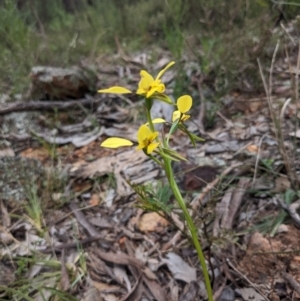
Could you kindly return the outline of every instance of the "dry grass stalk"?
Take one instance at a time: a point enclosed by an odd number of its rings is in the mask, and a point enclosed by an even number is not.
[[[273,73],[276,56],[279,48],[279,41],[278,41],[273,54],[269,76],[269,82],[267,85],[266,79],[264,75],[260,61],[258,60],[258,64],[260,73],[265,91],[267,98],[270,113],[271,117],[274,127],[275,134],[279,149],[281,155],[286,169],[289,180],[291,181],[292,187],[297,188],[298,184],[298,180],[295,171],[292,167],[292,162],[293,158],[290,157],[284,144],[283,134],[282,129],[282,124],[281,120],[273,106],[272,99],[272,89]],[[298,75],[298,70],[297,73]]]

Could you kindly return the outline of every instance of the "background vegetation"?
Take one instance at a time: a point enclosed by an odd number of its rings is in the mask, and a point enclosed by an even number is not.
[[[299,12],[300,7],[296,5],[280,4],[270,0],[235,0],[231,1],[217,0],[95,0],[53,0],[49,1],[33,0],[1,0],[0,5],[0,93],[24,93],[28,88],[29,82],[28,75],[32,66],[38,65],[66,66],[80,63],[84,59],[92,63],[100,54],[111,52],[115,53],[117,49],[115,41],[116,37],[120,40],[123,48],[128,52],[139,50],[141,51],[154,45],[169,50],[177,61],[185,54],[192,55],[194,60],[198,61],[202,71],[207,77],[220,77],[220,89],[236,87],[243,77],[257,71],[256,57],[265,55],[267,47],[271,42],[271,31],[282,21],[292,20]]]

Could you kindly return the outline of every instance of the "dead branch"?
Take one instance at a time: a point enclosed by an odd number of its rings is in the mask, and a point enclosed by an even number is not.
[[[26,101],[9,103],[1,106],[0,111],[0,115],[2,115],[13,112],[33,111],[50,110],[55,110],[53,109],[62,110],[68,110],[68,109],[76,107],[76,106],[81,107],[88,107],[93,105],[99,101],[92,98],[87,98],[89,99],[83,99],[63,101],[62,100],[56,101],[32,101],[24,102]]]
[[[98,230],[90,223],[77,205],[74,201],[69,204],[69,208],[70,208],[80,224],[81,224],[82,227],[86,229],[90,236],[98,236],[99,234]]]
[[[294,279],[294,277],[289,274],[285,272],[284,273],[283,271],[282,276],[286,281],[288,281],[291,286],[296,290],[299,295],[300,293],[300,283]]]
[[[39,249],[38,251],[42,253],[51,253],[55,252],[56,253],[60,253],[64,250],[75,248],[79,247],[78,246],[78,245],[82,245],[82,246],[93,242],[101,240],[105,240],[105,237],[102,235],[98,235],[96,236],[88,237],[84,239],[80,240],[78,240],[75,242],[66,243],[55,246],[50,246],[45,249]]]
[[[199,195],[195,197],[191,203],[191,206],[193,210],[193,215],[194,215],[203,201],[210,191],[214,189],[218,183],[222,180],[223,177],[227,175],[234,169],[244,164],[242,163],[238,163],[229,167],[225,170],[224,170],[220,176],[210,183],[207,184],[207,185]]]
[[[206,134],[205,130],[204,125],[205,109],[206,109],[205,104],[204,96],[203,94],[201,85],[203,80],[202,78],[198,79],[197,80],[197,87],[200,99],[200,108],[198,116],[198,124],[199,130],[202,135],[204,135]]]
[[[288,213],[298,226],[300,226],[300,217],[298,213],[297,214],[297,210],[300,206],[300,199],[293,203],[289,205],[284,202],[284,201],[278,198],[277,200],[279,204],[282,208],[283,209]]]

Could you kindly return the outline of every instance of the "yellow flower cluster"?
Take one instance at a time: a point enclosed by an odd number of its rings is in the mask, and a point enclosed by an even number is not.
[[[161,81],[160,77],[161,78],[162,76],[166,71],[168,69],[173,65],[176,63],[172,61],[162,70],[160,71],[155,79],[148,72],[144,70],[141,70],[140,75],[141,77],[136,94],[144,96],[149,99],[152,95],[156,93],[158,94],[162,94],[165,90],[165,86]],[[133,92],[126,88],[118,86],[114,86],[107,89],[103,89],[98,91],[100,93],[125,94],[130,94]]]
[[[168,100],[168,96],[164,94],[165,86],[161,79],[162,76],[166,71],[168,69],[176,63],[172,61],[163,69],[159,72],[155,79],[145,70],[141,70],[140,75],[141,77],[136,94],[144,96],[147,99],[152,98],[156,98],[171,104],[175,105],[174,103]],[[138,131],[137,136],[138,143],[137,150],[144,150],[147,154],[151,154],[160,144],[158,141],[158,132],[153,132],[149,127],[149,123],[141,125]],[[181,123],[187,120],[191,116],[186,114],[192,107],[192,98],[188,95],[184,95],[179,97],[176,104],[177,108],[173,113],[172,119],[173,123]],[[124,146],[131,146],[134,144],[129,140],[116,137],[111,137],[102,142],[101,147],[116,148]],[[109,88],[99,90],[98,93],[123,94],[131,94],[133,92],[126,88],[118,86],[114,86]],[[152,121],[152,123],[161,123],[166,122],[163,118],[158,118]]]

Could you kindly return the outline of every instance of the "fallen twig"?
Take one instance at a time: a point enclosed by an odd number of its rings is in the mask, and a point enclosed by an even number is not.
[[[201,84],[203,80],[202,78],[196,80],[197,84],[198,91],[200,98],[200,108],[197,120],[198,120],[198,123],[199,131],[201,135],[205,135],[206,134],[203,122],[204,121],[205,113],[205,108],[206,110],[205,103],[203,93],[201,88]]]
[[[88,232],[90,236],[98,236],[99,234],[99,233],[95,227],[91,224],[89,222],[86,218],[85,216],[80,209],[75,203],[76,202],[71,202],[69,205],[69,207],[72,211],[73,213],[76,217],[78,221]]]
[[[294,279],[294,277],[289,274],[285,272],[282,272],[282,277],[287,281],[288,281],[291,286],[296,290],[299,295],[300,293],[300,283]]]
[[[222,172],[222,174],[213,181],[212,182],[207,184],[207,185],[199,195],[195,197],[191,203],[191,206],[193,210],[193,215],[195,214],[200,205],[203,201],[209,192],[214,189],[217,184],[221,181],[223,177],[230,173],[235,168],[243,165],[243,163],[238,163],[229,167]]]
[[[273,107],[272,96],[271,98],[272,92],[272,88],[273,72],[276,55],[278,51],[279,47],[279,41],[278,41],[275,49],[273,55],[269,75],[269,83],[267,84],[262,68],[260,61],[258,60],[259,71],[261,76],[265,92],[267,97],[270,114],[275,130],[275,134],[278,145],[278,147],[284,162],[284,165],[287,171],[287,174],[291,182],[293,187],[298,187],[298,179],[294,169],[291,163],[291,159],[288,154],[284,141],[282,129],[282,124],[281,119],[277,117],[278,114]]]
[[[298,226],[300,226],[300,217],[298,213],[297,214],[297,210],[300,206],[300,199],[293,203],[289,205],[285,203],[284,202],[284,201],[278,198],[277,200],[279,204],[282,208],[283,209],[288,213]]]
[[[15,102],[2,105],[1,106],[0,111],[0,115],[2,115],[13,112],[33,111],[50,110],[55,110],[53,109],[62,110],[67,110],[76,106],[81,107],[88,107],[100,101],[93,98],[89,98],[87,99],[83,99],[63,101],[32,101],[24,102],[26,101],[19,102]]]
[[[270,299],[259,289],[258,285],[254,284],[250,279],[236,268],[230,260],[231,259],[227,258],[227,262],[230,267],[243,278],[260,294],[265,300],[270,301]]]
[[[53,251],[57,253],[61,253],[64,250],[70,249],[78,247],[78,245],[82,245],[82,246],[99,240],[103,240],[106,239],[102,236],[104,235],[96,235],[98,236],[89,237],[81,240],[77,240],[76,242],[65,243],[60,245],[54,246],[50,246],[45,249],[42,249],[38,250],[39,252],[44,253],[52,253]]]

